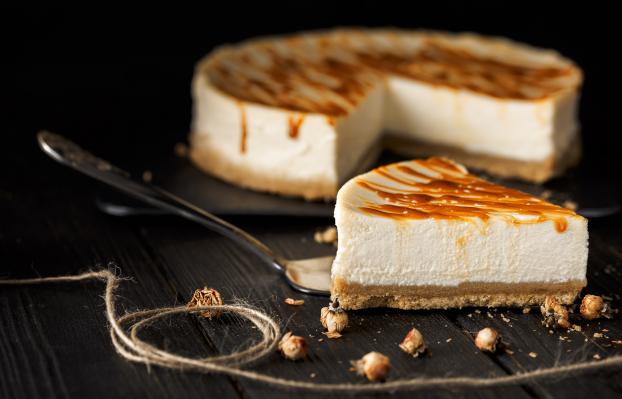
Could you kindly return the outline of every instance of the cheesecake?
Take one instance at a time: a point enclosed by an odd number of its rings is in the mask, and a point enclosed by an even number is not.
[[[501,38],[485,37],[469,33],[454,34],[437,32],[382,29],[337,29],[329,31],[301,33],[289,36],[262,38],[217,48],[197,64],[192,84],[193,114],[190,139],[190,158],[200,169],[231,183],[252,189],[313,199],[334,199],[339,187],[351,177],[373,165],[383,147],[411,157],[426,154],[450,157],[469,166],[500,176],[542,183],[577,162],[580,156],[579,124],[577,120],[577,105],[583,73],[574,63],[554,51],[536,48]]]
[[[586,284],[586,270],[588,251],[587,220],[574,212],[525,193],[494,184],[470,174],[464,166],[444,158],[431,158],[424,160],[406,161],[383,166],[349,180],[338,192],[335,211],[335,219],[338,232],[338,248],[331,272],[331,293],[345,310],[375,307],[389,307],[405,309],[429,309],[474,306],[527,306],[543,303],[546,296],[555,296],[561,303],[570,304]]]

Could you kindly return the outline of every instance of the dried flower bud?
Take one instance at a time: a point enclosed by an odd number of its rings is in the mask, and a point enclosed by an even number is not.
[[[203,289],[196,289],[190,301],[186,306],[190,308],[195,307],[217,305],[222,305],[223,303],[220,293],[216,290],[208,287],[204,287]],[[207,310],[200,313],[201,316],[205,317],[210,319],[219,317],[223,311],[216,309],[214,310]]]
[[[602,297],[594,295],[585,295],[581,303],[580,308],[580,312],[583,318],[588,320],[592,320],[601,317],[606,310],[607,306]]]
[[[547,328],[556,327],[569,328],[571,325],[568,319],[569,316],[568,311],[564,306],[559,303],[555,297],[551,296],[546,296],[544,304],[540,308],[542,314],[544,318],[543,323]]]
[[[352,362],[353,370],[359,374],[364,376],[371,381],[383,381],[388,374],[391,368],[390,361],[388,357],[378,352],[369,352],[360,359]]]
[[[348,316],[346,312],[339,306],[338,297],[334,301],[330,303],[328,307],[323,307],[321,310],[320,320],[323,327],[327,329],[329,333],[339,333],[347,327],[348,323]]]
[[[412,355],[413,357],[417,357],[422,354],[427,350],[423,336],[417,328],[412,328],[407,334],[404,339],[398,346],[405,352]]]
[[[479,331],[475,339],[475,343],[476,347],[482,351],[485,351],[493,353],[496,351],[499,338],[499,334],[494,328],[487,327]]]
[[[284,357],[291,360],[296,360],[301,359],[307,356],[307,345],[306,340],[302,337],[293,335],[290,331],[283,336],[278,345],[278,348],[281,352]]]

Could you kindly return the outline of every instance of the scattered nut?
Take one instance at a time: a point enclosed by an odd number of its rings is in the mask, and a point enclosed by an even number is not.
[[[326,229],[322,231],[317,231],[314,235],[314,239],[317,243],[328,244],[335,244],[337,241],[337,230],[334,226]]]
[[[290,331],[283,336],[278,345],[278,348],[281,352],[284,357],[290,360],[298,360],[303,358],[307,356],[307,345],[306,340],[302,337],[293,335]]]
[[[544,318],[542,322],[547,328],[556,327],[569,328],[570,326],[568,319],[569,316],[568,311],[564,306],[559,303],[555,297],[551,296],[546,296],[544,304],[540,308],[542,314]]]
[[[529,352],[528,355],[529,356],[533,358],[537,358],[538,354],[535,352]]]
[[[580,313],[584,319],[591,320],[596,319],[602,316],[607,310],[607,305],[601,296],[591,295],[585,295],[582,300],[580,307]]]
[[[302,299],[300,299],[286,298],[285,301],[286,304],[296,306],[300,306],[304,304],[306,302]]]
[[[600,333],[597,332],[593,334],[593,337],[596,338],[601,338],[604,336],[602,335],[604,334]]]
[[[522,309],[522,313],[525,314],[529,314],[531,310],[531,308],[529,307],[525,307]]]
[[[487,327],[479,331],[475,339],[475,344],[480,351],[485,351],[489,352],[494,353],[499,340],[499,335],[497,331],[489,327]]]
[[[347,327],[348,323],[348,316],[346,312],[340,307],[339,303],[338,298],[334,298],[336,299],[330,303],[328,307],[323,307],[321,310],[320,320],[323,327],[327,329],[329,333],[339,333]]]
[[[355,371],[360,375],[364,376],[371,381],[383,381],[388,374],[391,368],[390,361],[388,357],[378,352],[369,352],[360,359],[355,361],[350,361],[353,367],[353,371]]]
[[[413,357],[417,357],[425,353],[427,349],[423,336],[418,329],[412,328],[407,334],[399,346],[403,351],[413,356]]]
[[[203,289],[196,289],[190,301],[186,306],[190,308],[194,307],[211,306],[215,306],[222,305],[223,303],[220,293],[216,290],[208,287],[204,287]],[[219,317],[222,313],[222,311],[218,309],[213,310],[207,310],[200,313],[201,316],[205,317],[210,319]]]
[[[595,360],[600,360],[601,358],[602,357],[598,354],[594,354],[593,357]]]

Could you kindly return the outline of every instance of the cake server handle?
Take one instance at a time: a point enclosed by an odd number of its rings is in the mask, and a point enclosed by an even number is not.
[[[135,179],[127,172],[95,156],[64,137],[47,131],[42,131],[37,134],[38,144],[45,153],[58,162],[115,188],[127,194],[148,204],[196,222],[243,245],[282,273],[284,272],[288,261],[274,253],[271,249],[250,234],[206,211],[158,187]]]

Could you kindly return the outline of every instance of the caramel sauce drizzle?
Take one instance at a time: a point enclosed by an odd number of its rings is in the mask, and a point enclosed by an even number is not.
[[[400,75],[434,85],[469,91],[504,99],[535,100],[544,98],[569,87],[574,87],[581,79],[581,72],[574,65],[542,66],[519,65],[475,54],[444,41],[432,38],[421,39],[421,46],[415,50],[403,48],[399,37],[409,40],[407,34],[383,36],[379,33],[355,32],[351,37],[335,34],[293,36],[271,41],[267,40],[228,48],[215,55],[205,68],[209,81],[222,91],[244,100],[301,112],[314,112],[336,117],[346,115],[357,105],[370,89],[379,84],[387,73]],[[387,39],[386,44],[379,44],[378,37]]]
[[[356,183],[364,189],[374,193],[382,201],[376,202],[367,201],[359,209],[368,214],[400,220],[433,218],[437,219],[462,220],[477,218],[486,222],[492,214],[504,217],[510,222],[516,224],[531,224],[552,220],[557,231],[561,233],[567,229],[566,216],[575,215],[573,211],[552,204],[522,192],[494,184],[469,174],[453,163],[440,158],[431,158],[427,160],[410,161],[428,170],[437,173],[438,177],[430,177],[405,163],[394,164],[378,168],[369,173],[376,174],[392,182],[399,183],[399,188],[359,178]],[[401,174],[426,180],[421,182],[403,177]],[[516,214],[531,217],[527,219],[517,218]]]
[[[293,139],[299,138],[298,137],[300,128],[303,122],[305,117],[303,114],[293,115],[290,114],[288,118],[288,122],[289,126],[288,136]]]
[[[238,101],[238,106],[240,110],[240,116],[241,120],[240,122],[241,126],[240,147],[240,151],[242,154],[246,153],[247,147],[247,122],[246,111],[244,106],[242,102]]]

